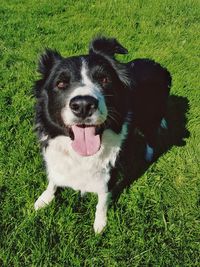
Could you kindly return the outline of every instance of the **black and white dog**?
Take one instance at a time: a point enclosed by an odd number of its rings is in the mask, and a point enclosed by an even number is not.
[[[169,72],[153,61],[145,59],[137,59],[126,64],[120,63],[115,59],[114,55],[127,53],[126,49],[115,39],[100,37],[91,42],[88,55],[77,56],[64,58],[56,51],[48,50],[42,55],[39,64],[39,71],[43,77],[35,83],[35,94],[37,99],[36,112],[36,126],[38,131],[48,175],[48,186],[35,203],[35,210],[43,207],[51,202],[58,187],[69,187],[75,190],[80,190],[82,194],[86,192],[95,192],[98,196],[94,225],[94,230],[98,233],[102,231],[106,224],[109,195],[108,186],[111,169],[115,166],[117,158],[123,143],[127,136],[129,129],[133,124],[144,134],[147,143],[146,160],[151,162],[153,155],[159,126],[167,127],[164,117],[171,81]]]

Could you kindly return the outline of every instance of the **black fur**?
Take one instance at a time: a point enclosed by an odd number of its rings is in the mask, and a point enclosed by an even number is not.
[[[101,37],[93,40],[90,45],[88,55],[79,56],[67,58],[63,58],[58,52],[48,49],[45,52],[41,57],[39,64],[39,71],[41,74],[41,79],[35,82],[35,95],[37,99],[36,110],[36,121],[39,135],[47,135],[51,138],[61,135],[65,135],[70,136],[70,130],[63,122],[61,118],[60,113],[69,94],[77,85],[81,83],[80,77],[81,57],[87,62],[90,78],[98,84],[102,76],[107,75],[111,82],[105,86],[100,84],[104,93],[107,106],[109,109],[109,114],[105,124],[105,128],[111,128],[114,132],[119,133],[129,110],[133,113],[133,122],[134,126],[139,128],[144,134],[148,143],[153,147],[156,145],[156,139],[158,128],[166,110],[167,100],[171,84],[171,77],[168,71],[160,65],[151,60],[145,59],[137,59],[125,64],[118,62],[114,57],[116,53],[121,54],[125,54],[128,52],[116,39]],[[57,85],[60,80],[64,82],[65,88],[62,90],[58,90]]]
[[[159,64],[152,60],[146,59],[137,59],[127,63],[127,64],[132,82],[132,88],[131,105],[133,110],[134,122],[135,126],[141,130],[146,138],[147,143],[152,147],[155,147],[157,138],[158,130],[162,119],[165,115],[167,106],[167,101],[171,85],[171,77],[168,71]]]
[[[107,55],[111,57],[114,57],[115,54],[127,54],[128,52],[128,50],[121,45],[115,38],[108,38],[110,39],[103,37],[97,37],[99,38],[95,38],[90,44],[89,51],[89,53],[101,53],[105,55]]]

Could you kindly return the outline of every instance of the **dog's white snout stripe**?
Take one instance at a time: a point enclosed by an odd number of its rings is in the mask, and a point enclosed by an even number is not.
[[[86,62],[82,57],[81,78],[81,85],[74,89],[67,99],[66,104],[61,113],[62,115],[63,121],[68,125],[73,124],[76,119],[76,118],[72,111],[70,107],[70,103],[73,98],[81,96],[89,96],[94,98],[98,101],[98,105],[96,110],[90,118],[92,119],[91,123],[96,124],[100,124],[104,122],[106,120],[108,113],[103,93],[101,87],[97,84],[93,82],[90,78],[88,74],[88,67]]]

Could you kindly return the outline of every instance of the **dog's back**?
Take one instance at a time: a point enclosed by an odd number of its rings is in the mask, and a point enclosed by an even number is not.
[[[171,83],[171,77],[168,71],[159,64],[152,60],[146,59],[137,59],[127,63],[127,64],[132,82],[131,91],[132,89],[131,105],[133,110],[134,118],[134,123],[144,134],[147,140],[147,143],[154,147],[156,140],[155,141],[156,132],[160,124],[162,119],[165,115],[168,97],[170,89]]]

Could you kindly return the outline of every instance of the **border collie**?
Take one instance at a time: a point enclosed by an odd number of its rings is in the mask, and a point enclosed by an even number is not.
[[[107,210],[110,194],[108,187],[111,170],[115,165],[122,145],[130,129],[133,125],[142,132],[146,140],[147,145],[145,159],[150,162],[153,157],[159,126],[166,127],[166,122],[164,118],[171,81],[170,73],[154,61],[146,59],[137,59],[125,64],[118,62],[115,58],[115,54],[126,54],[127,51],[116,39],[101,37],[93,40],[90,45],[88,54],[84,55],[65,58],[55,51],[47,49],[40,59],[39,64],[39,71],[41,75],[41,79],[35,82],[35,93],[37,101],[36,108],[36,125],[48,174],[48,186],[36,201],[34,206],[36,210],[45,206],[53,200],[57,187],[69,187],[75,190],[80,190],[82,195],[86,192],[92,192],[98,195],[94,224],[94,231],[99,234],[106,225],[107,217]]]

